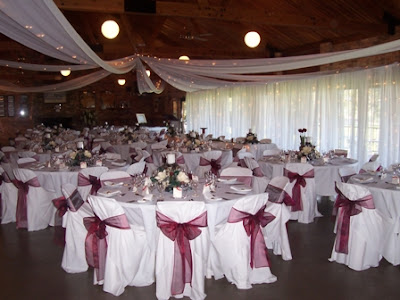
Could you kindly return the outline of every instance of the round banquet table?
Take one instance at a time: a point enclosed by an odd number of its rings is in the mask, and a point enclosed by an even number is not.
[[[350,159],[345,159],[339,158],[337,159],[333,159],[329,162],[321,166],[314,166],[315,177],[316,187],[316,194],[320,196],[336,196],[335,186],[335,182],[341,180],[339,173],[339,169],[344,166],[350,166],[357,167],[358,163],[356,160]],[[278,176],[283,176],[284,172],[285,163],[280,161],[274,160],[269,160],[265,158],[258,161],[263,174],[267,177],[272,178]]]
[[[156,205],[158,196],[158,192],[154,190],[154,195],[151,194],[144,197],[130,191],[129,187],[123,186],[119,188],[121,192],[111,197],[118,201],[123,208],[130,224],[136,224],[144,227],[148,240],[149,246],[155,251],[157,242],[156,235],[157,230],[156,217]],[[215,228],[218,224],[222,224],[227,221],[230,211],[235,202],[242,197],[254,193],[238,194],[234,193],[229,184],[218,183],[215,196],[220,198],[216,200],[206,200],[201,192],[202,184],[199,184],[197,197],[193,196],[193,191],[184,192],[183,196],[187,198],[173,199],[172,193],[164,192],[163,195],[164,201],[204,201],[207,209],[207,219],[210,237],[211,241],[215,235]],[[113,191],[114,187],[102,187],[98,192],[98,196],[103,196],[107,189]]]
[[[200,163],[200,158],[204,152],[182,152],[182,154],[185,160],[185,164],[188,172],[190,171],[194,172],[199,165]],[[228,166],[233,162],[232,151],[231,149],[226,149],[222,150],[219,150],[222,152],[221,167],[222,169],[227,167]],[[168,150],[153,150],[153,155],[152,153],[154,163],[157,167],[161,166],[163,164],[162,161],[163,154],[169,153],[174,151]]]
[[[391,176],[389,173],[383,181],[377,175],[371,174],[358,174],[353,176],[349,179],[348,183],[358,184],[363,186],[367,188],[371,193],[373,197],[375,206],[383,215],[399,222],[400,220],[400,185],[391,183]]]
[[[81,169],[77,166],[78,167],[67,167],[63,169],[60,169],[56,167],[52,167],[48,168],[45,164],[32,164],[32,166],[28,166],[24,167],[33,171],[37,177],[42,187],[47,190],[55,193],[57,197],[63,196],[61,188],[63,184],[69,183],[77,186],[78,182],[78,174]],[[116,166],[111,163],[113,162],[105,161],[103,166],[116,170],[126,170],[129,165],[123,166]]]

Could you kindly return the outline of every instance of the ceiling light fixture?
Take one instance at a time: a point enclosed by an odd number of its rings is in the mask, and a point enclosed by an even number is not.
[[[190,58],[188,56],[184,55],[183,55],[179,57],[179,60],[190,60]]]
[[[122,86],[125,85],[126,81],[125,79],[118,79],[118,84]]]
[[[62,70],[60,71],[61,75],[66,77],[70,75],[71,71],[72,70]]]
[[[108,20],[104,22],[101,27],[101,31],[103,35],[104,36],[109,39],[114,39],[119,33],[119,25],[113,20]]]
[[[151,74],[151,71],[146,69],[146,73],[149,78]]]
[[[260,36],[257,32],[253,31],[250,31],[245,35],[244,40],[245,44],[250,48],[254,48],[258,46],[259,45],[261,40]]]

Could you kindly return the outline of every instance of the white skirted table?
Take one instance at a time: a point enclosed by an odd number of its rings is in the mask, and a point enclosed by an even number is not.
[[[316,194],[320,196],[336,196],[335,186],[335,182],[341,180],[339,173],[339,169],[344,166],[352,166],[356,167],[358,162],[353,159],[332,159],[329,163],[319,166],[314,166],[316,186]],[[264,159],[258,160],[258,162],[263,173],[265,177],[272,178],[278,176],[282,176],[284,172],[285,163],[280,161]]]

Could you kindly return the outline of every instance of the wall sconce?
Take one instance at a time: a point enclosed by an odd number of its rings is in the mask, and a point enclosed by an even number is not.
[[[184,55],[183,55],[179,57],[179,60],[190,60],[190,58],[188,56]]]
[[[60,112],[62,107],[62,104],[56,104],[54,107],[55,112]]]
[[[60,72],[62,76],[66,77],[70,75],[71,71],[72,70],[61,70]]]
[[[118,84],[122,86],[125,85],[126,81],[125,79],[118,79]]]
[[[245,44],[250,48],[254,48],[258,46],[259,45],[261,40],[260,36],[257,32],[253,31],[250,31],[245,35],[244,40]]]
[[[109,39],[114,39],[119,33],[119,25],[113,20],[108,20],[104,22],[101,27],[101,31],[103,35],[104,36]]]

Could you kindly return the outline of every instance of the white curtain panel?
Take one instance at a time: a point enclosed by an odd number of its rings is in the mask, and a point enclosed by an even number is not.
[[[400,126],[400,68],[398,64],[393,65],[349,73],[338,74],[316,78],[282,82],[264,85],[224,88],[188,93],[186,97],[187,117],[187,130],[198,130],[203,127],[207,127],[207,133],[215,136],[224,135],[227,139],[246,135],[250,128],[257,134],[259,139],[270,138],[281,149],[298,149],[300,142],[298,128],[307,128],[306,136],[312,136],[312,142],[321,153],[335,148],[348,149],[350,157],[357,158],[362,164],[375,152],[379,153],[382,165],[386,166],[400,160],[399,144],[400,140],[399,130]]]
[[[400,50],[400,39],[390,42],[366,48],[353,50],[300,56],[259,59],[224,60],[199,60],[181,61],[177,59],[147,57],[135,54],[110,61],[104,61],[94,52],[78,34],[52,0],[27,1],[23,0],[2,0],[0,6],[0,32],[18,42],[43,54],[59,59],[61,64],[53,66],[36,64],[32,62],[23,64],[14,62],[0,61],[0,66],[42,71],[49,71],[53,72],[68,69],[73,71],[102,68],[104,72],[119,74],[123,74],[137,69],[139,93],[152,92],[161,93],[163,86],[161,82],[153,82],[145,73],[143,62],[149,66],[161,79],[178,89],[188,92],[225,87],[260,84],[299,79],[319,77],[331,72],[319,72],[306,74],[286,75],[256,75],[281,71],[298,69],[346,60],[392,52]],[[27,87],[21,88],[20,92],[26,92],[65,91],[80,88],[82,83],[78,80],[66,86],[60,87],[56,85],[32,88]],[[17,91],[17,87],[2,83],[2,90]],[[101,78],[95,72],[87,81],[87,85]]]

